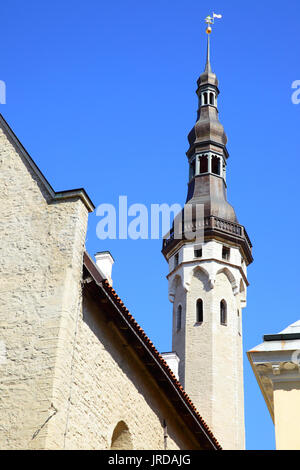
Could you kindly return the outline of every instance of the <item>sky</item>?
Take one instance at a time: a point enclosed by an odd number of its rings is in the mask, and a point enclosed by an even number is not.
[[[221,92],[218,103],[221,121],[228,136],[229,157],[227,171],[228,198],[252,240],[254,261],[249,270],[248,306],[243,312],[244,351],[261,343],[263,334],[276,333],[300,318],[298,298],[299,292],[299,165],[300,144],[299,135],[300,106],[292,103],[292,83],[300,78],[300,27],[300,0],[274,1],[227,1],[165,0],[140,1],[64,0],[25,1],[11,0],[1,4],[0,53],[0,79],[6,83],[6,104],[0,104],[0,111],[56,191],[84,187],[96,206],[105,203],[117,204],[119,195],[127,195],[129,204],[184,203],[188,182],[187,135],[195,122],[197,105],[196,80],[204,68],[206,40],[204,18],[213,11],[224,16],[215,23],[211,40],[211,64],[219,79]],[[87,248],[92,255],[98,251],[110,250],[115,260],[113,270],[114,288],[160,351],[171,350],[171,305],[168,300],[167,264],[161,253],[161,240],[101,240],[96,237],[97,216],[94,212],[89,218]],[[274,449],[274,427],[247,359],[244,354],[246,439],[248,449]]]

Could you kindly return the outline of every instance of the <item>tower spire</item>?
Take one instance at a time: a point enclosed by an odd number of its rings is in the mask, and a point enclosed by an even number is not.
[[[207,50],[206,61],[205,72],[209,73],[213,73],[212,72],[210,61],[210,36],[208,33],[207,38]]]
[[[226,166],[229,155],[226,147],[227,137],[223,127],[219,120],[218,105],[219,88],[216,74],[212,72],[210,61],[210,35],[215,17],[220,19],[221,15],[214,14],[206,18],[207,48],[205,69],[197,81],[198,110],[196,123],[189,134],[189,147],[187,154],[189,165],[189,178],[187,200],[182,212],[185,228],[186,216],[188,224],[193,227],[195,235],[192,240],[190,236],[177,237],[175,223],[163,243],[163,253],[169,265],[169,298],[173,305],[172,351],[175,351],[179,359],[179,380],[197,408],[204,416],[225,449],[244,449],[244,437],[242,321],[242,310],[246,305],[247,274],[246,268],[252,261],[252,246],[244,227],[239,224],[234,209],[227,200]],[[197,238],[197,228],[202,226],[204,239],[201,244]],[[203,217],[197,215],[197,209],[200,205],[203,210]]]

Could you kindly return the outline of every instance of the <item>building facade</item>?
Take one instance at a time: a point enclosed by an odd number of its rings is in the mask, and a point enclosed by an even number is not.
[[[234,210],[227,200],[226,166],[229,155],[226,147],[227,139],[224,129],[218,118],[218,80],[211,67],[210,60],[210,40],[208,35],[206,66],[197,83],[198,108],[197,121],[188,137],[189,147],[187,154],[189,166],[189,180],[187,197],[181,220],[175,222],[169,235],[165,238],[162,251],[169,265],[169,298],[173,305],[173,315],[172,348],[179,358],[179,379],[195,404],[202,412],[213,431],[225,449],[243,449],[245,445],[244,421],[242,326],[242,310],[246,307],[247,275],[247,267],[252,261],[252,246],[245,228],[239,224]],[[194,232],[202,230],[203,240],[199,241],[198,237],[178,237],[185,227],[193,227]],[[178,223],[183,225],[181,232]]]
[[[218,116],[218,79],[211,69],[208,39],[206,68],[199,79],[197,93],[199,100],[197,121],[189,135],[190,146],[187,153],[190,171],[187,200],[184,211],[191,214],[190,227],[197,226],[197,206],[203,209],[202,228],[204,241],[176,237],[173,230],[163,243],[163,253],[169,265],[169,297],[173,305],[173,352],[161,355],[131,315],[112,287],[112,258],[109,252],[96,253],[96,264],[85,251],[88,214],[95,209],[84,189],[55,192],[1,115],[0,117],[0,212],[1,216],[0,319],[0,440],[2,449],[208,449],[244,449],[244,435],[242,329],[242,309],[246,306],[247,266],[252,262],[251,243],[243,226],[239,224],[232,206],[228,203],[226,195],[227,138]]]
[[[0,225],[1,233],[0,256],[0,449],[199,449],[220,449],[221,447],[171,370],[111,287],[111,271],[112,257],[106,252],[96,254],[97,266],[85,251],[88,214],[95,208],[83,189],[55,192],[0,114]]]
[[[276,450],[300,450],[300,436],[299,431],[300,411],[300,320],[290,325],[278,334],[264,335],[262,343],[250,350],[247,355],[259,386],[264,398],[275,427]]]

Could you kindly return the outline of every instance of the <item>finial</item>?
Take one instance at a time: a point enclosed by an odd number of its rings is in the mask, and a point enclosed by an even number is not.
[[[222,15],[213,13],[212,16],[207,16],[205,20],[205,21],[207,25],[206,32],[208,36],[207,39],[207,52],[206,63],[205,72],[207,72],[211,73],[210,56],[210,35],[212,31],[211,25],[215,23],[214,22],[215,18],[222,18]]]
[[[211,25],[215,23],[214,22],[215,18],[222,18],[222,16],[221,14],[217,14],[213,13],[211,17],[210,15],[205,18],[205,21],[207,25],[206,32],[208,35],[211,34],[212,30]]]

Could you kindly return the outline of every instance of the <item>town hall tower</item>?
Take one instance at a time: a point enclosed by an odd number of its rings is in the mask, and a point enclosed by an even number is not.
[[[224,129],[218,118],[218,79],[212,71],[210,60],[210,38],[208,34],[207,41],[207,56],[205,69],[198,80],[197,92],[199,103],[196,124],[188,135],[189,147],[187,153],[189,168],[189,181],[185,210],[191,206],[202,205],[204,212],[203,224],[204,230],[204,240],[202,244],[195,239],[174,236],[174,227],[164,240],[162,251],[169,265],[169,298],[173,305],[172,351],[179,357],[179,379],[187,393],[210,427],[224,449],[241,449],[245,448],[244,423],[242,325],[242,311],[246,305],[247,275],[247,267],[252,261],[252,245],[245,229],[238,221],[234,209],[227,201],[227,192],[226,169],[229,155],[226,147],[227,139]],[[193,218],[196,211],[192,210]]]

